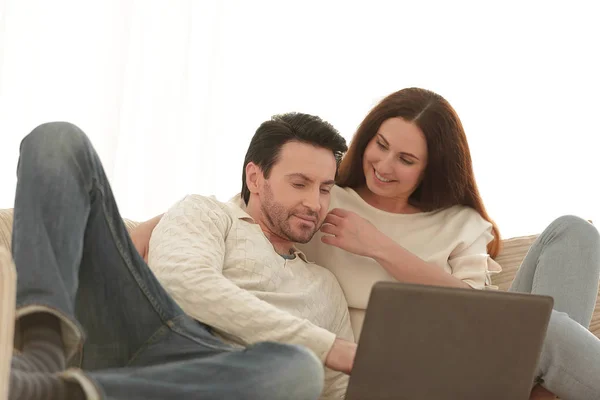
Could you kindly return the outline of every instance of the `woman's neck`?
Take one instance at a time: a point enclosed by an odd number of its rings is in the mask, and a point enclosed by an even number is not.
[[[404,198],[400,197],[383,197],[375,194],[365,186],[355,189],[356,193],[367,203],[372,206],[383,211],[400,214],[412,214],[420,212],[422,211],[420,209],[410,204],[408,197]]]

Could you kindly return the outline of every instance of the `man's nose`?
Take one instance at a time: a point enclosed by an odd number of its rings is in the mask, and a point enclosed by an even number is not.
[[[316,213],[317,213],[321,210],[320,195],[320,189],[315,190],[317,191],[311,191],[310,194],[305,197],[304,204],[307,208]]]

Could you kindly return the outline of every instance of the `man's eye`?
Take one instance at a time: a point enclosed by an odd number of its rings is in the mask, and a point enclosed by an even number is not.
[[[293,183],[292,186],[298,188],[304,188],[305,186],[305,184],[297,183]]]
[[[321,189],[321,193],[324,194],[329,194],[331,189]]]

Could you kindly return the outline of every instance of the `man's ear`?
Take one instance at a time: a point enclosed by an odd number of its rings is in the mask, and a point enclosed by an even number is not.
[[[246,166],[245,170],[246,174],[246,184],[251,194],[257,194],[262,184],[263,174],[261,168],[257,165],[250,161]]]

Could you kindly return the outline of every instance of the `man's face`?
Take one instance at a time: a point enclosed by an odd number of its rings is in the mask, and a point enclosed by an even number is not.
[[[307,243],[321,226],[327,214],[330,200],[330,191],[333,185],[336,171],[336,162],[332,151],[304,143],[294,142],[288,142],[282,147],[278,160],[272,168],[268,179],[260,179],[259,192],[260,206],[263,224],[275,235],[284,240],[299,243]]]

